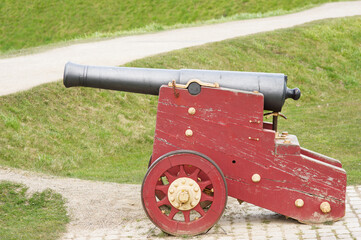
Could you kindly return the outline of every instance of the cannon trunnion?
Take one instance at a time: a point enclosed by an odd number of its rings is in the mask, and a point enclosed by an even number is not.
[[[260,79],[268,74],[229,72],[189,70],[183,73],[176,70],[166,70],[160,75],[158,70],[127,68],[123,69],[111,68],[85,67],[71,64],[67,66],[64,75],[65,86],[86,86],[154,94],[159,94],[157,116],[152,157],[142,185],[141,196],[144,209],[151,221],[162,230],[172,235],[195,235],[206,232],[219,220],[222,215],[227,202],[227,195],[279,213],[305,223],[320,223],[339,220],[345,214],[346,173],[339,161],[301,147],[296,136],[286,133],[278,133],[275,129],[276,120],[271,123],[263,121],[264,109],[270,109],[276,117],[283,105],[284,99],[288,97],[298,99],[300,95],[299,90],[287,89],[284,75],[277,75],[277,79],[283,78],[283,82],[272,88],[273,80]],[[240,77],[246,83],[255,81],[257,86],[269,86],[261,89],[241,89],[239,81]],[[267,100],[270,93],[273,97]],[[122,80],[116,79],[121,75]]]

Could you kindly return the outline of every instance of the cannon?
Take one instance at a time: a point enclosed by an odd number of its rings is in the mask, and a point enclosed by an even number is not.
[[[301,147],[296,136],[283,132],[279,132],[277,128],[278,116],[284,116],[280,113],[286,98],[299,99],[301,94],[299,88],[291,89],[287,88],[287,77],[283,74],[204,70],[175,70],[115,67],[84,66],[68,62],[65,67],[63,80],[66,87],[80,86],[159,95],[153,151],[142,185],[141,196],[143,207],[150,220],[164,232],[174,235],[195,235],[207,232],[221,217],[225,208],[228,196],[262,207],[305,223],[321,223],[338,220],[345,215],[346,173],[340,161]],[[273,116],[272,122],[264,121],[265,116]]]

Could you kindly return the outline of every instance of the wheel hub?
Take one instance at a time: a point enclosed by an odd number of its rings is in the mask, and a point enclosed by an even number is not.
[[[200,188],[196,181],[190,178],[184,177],[174,180],[172,183],[169,187],[168,192],[168,198],[171,204],[176,208],[183,211],[192,209],[193,208],[199,203],[201,197],[201,193]]]

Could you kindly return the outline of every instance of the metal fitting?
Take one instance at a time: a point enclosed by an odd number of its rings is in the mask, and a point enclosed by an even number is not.
[[[185,134],[188,138],[189,137],[193,135],[193,131],[191,129],[187,129],[185,132]]]
[[[256,183],[260,182],[261,178],[262,177],[258,174],[253,174],[252,177],[252,181]]]
[[[188,110],[188,112],[190,115],[194,115],[196,113],[196,109],[194,107],[190,107]]]
[[[331,211],[331,207],[329,203],[327,202],[323,202],[320,204],[320,208],[323,213],[325,213],[325,214],[330,212]]]
[[[295,206],[299,208],[303,207],[304,205],[304,201],[301,199],[297,199],[295,202]]]

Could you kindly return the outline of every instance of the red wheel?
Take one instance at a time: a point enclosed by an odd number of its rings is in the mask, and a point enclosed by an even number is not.
[[[192,151],[181,150],[168,153],[157,159],[149,168],[142,185],[142,201],[145,211],[152,222],[164,232],[174,235],[196,235],[207,231],[219,220],[223,213],[227,199],[227,188],[224,176],[218,166],[210,159],[202,154]]]

